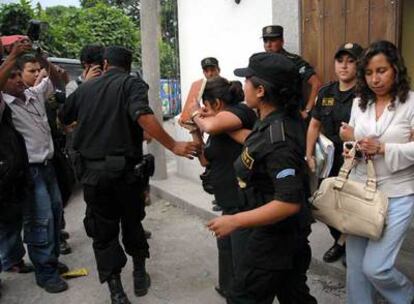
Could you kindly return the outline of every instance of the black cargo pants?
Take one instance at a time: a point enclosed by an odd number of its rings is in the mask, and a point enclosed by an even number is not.
[[[119,274],[126,263],[127,259],[125,252],[131,256],[142,258],[149,258],[149,248],[141,221],[145,217],[144,204],[144,191],[145,186],[140,182],[122,177],[113,179],[104,178],[100,178],[96,185],[84,185],[84,199],[87,205],[86,214],[84,220],[84,224],[87,235],[93,239],[93,248],[95,255],[100,282],[104,284],[112,274]],[[119,239],[120,225],[122,228],[122,240],[125,250],[120,246]]]
[[[294,255],[293,264],[293,268],[284,270],[275,271],[257,268],[250,266],[248,262],[241,265],[240,276],[235,281],[229,297],[227,299],[227,304],[272,304],[276,296],[280,304],[317,304],[317,300],[312,296],[306,283],[307,279],[307,271],[309,267],[311,259],[311,250],[306,237],[299,241]]]

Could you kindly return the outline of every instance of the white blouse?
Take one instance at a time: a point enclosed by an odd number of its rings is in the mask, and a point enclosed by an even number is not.
[[[414,142],[410,141],[411,137],[411,133],[414,128],[414,92],[410,92],[408,97],[405,103],[400,103],[398,99],[395,102],[395,107],[389,111],[387,106],[377,122],[376,118],[375,103],[369,103],[364,113],[359,107],[359,98],[354,98],[349,125],[354,128],[354,135],[356,140],[360,140],[366,137],[374,138],[378,139],[381,143],[385,143],[385,151],[384,155],[376,155],[374,158],[374,164],[376,172],[378,188],[390,197],[399,197],[409,195],[414,193]],[[350,178],[358,180],[362,182],[366,181],[366,162],[360,161],[351,173]]]

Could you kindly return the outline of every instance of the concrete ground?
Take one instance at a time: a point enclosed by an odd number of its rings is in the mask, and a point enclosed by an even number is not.
[[[132,303],[153,304],[198,304],[225,303],[224,299],[217,295],[213,289],[217,275],[217,253],[215,240],[205,227],[206,220],[185,211],[162,199],[155,199],[154,203],[147,209],[147,216],[144,223],[145,227],[152,231],[152,238],[149,242],[151,247],[151,257],[148,263],[148,269],[152,279],[152,286],[147,296],[140,298],[134,297],[131,273],[133,264],[129,261],[123,273],[123,281],[125,289]],[[88,276],[69,280],[70,290],[60,294],[51,295],[36,286],[33,274],[17,274],[1,273],[3,283],[1,303],[14,304],[63,304],[93,304],[110,303],[107,287],[98,282],[91,242],[85,234],[82,222],[84,210],[84,203],[80,192],[72,200],[66,210],[67,229],[71,236],[69,241],[73,251],[71,255],[62,256],[61,260],[72,269],[83,267],[87,268],[90,272]],[[309,281],[312,291],[321,304],[344,303],[344,294],[343,283],[339,280],[321,273],[315,269],[310,274]]]

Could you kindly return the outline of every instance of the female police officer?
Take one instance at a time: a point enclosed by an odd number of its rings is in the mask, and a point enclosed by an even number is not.
[[[237,278],[228,298],[228,303],[272,303],[276,295],[280,303],[317,303],[310,294],[306,282],[306,273],[310,259],[310,249],[307,242],[308,224],[306,213],[305,197],[306,179],[306,164],[304,160],[305,148],[305,130],[299,114],[295,89],[298,77],[294,64],[280,54],[260,53],[251,56],[248,68],[234,70],[236,75],[247,77],[244,88],[247,105],[258,110],[260,117],[252,132],[247,138],[241,155],[234,164],[245,211],[232,215],[225,215],[214,219],[207,224],[219,239],[240,228],[252,228],[240,266],[240,274]]]
[[[352,103],[355,96],[355,88],[357,75],[357,61],[363,49],[358,43],[345,43],[335,53],[334,60],[335,74],[339,81],[329,83],[320,89],[317,100],[312,112],[312,116],[307,133],[307,146],[306,157],[310,170],[315,172],[315,160],[313,156],[316,142],[321,131],[326,136],[333,142],[335,148],[333,165],[329,176],[337,176],[343,163],[342,149],[343,144],[339,136],[339,132],[342,122],[348,123],[351,113]],[[338,260],[345,253],[345,245],[341,245],[339,241],[341,232],[334,228],[328,226],[331,234],[335,241],[332,247],[323,255],[323,260],[328,263]]]

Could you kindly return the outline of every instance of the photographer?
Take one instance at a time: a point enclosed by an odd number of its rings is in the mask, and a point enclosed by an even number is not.
[[[57,115],[59,108],[65,101],[65,94],[62,90],[66,84],[68,79],[66,71],[57,66],[54,67],[58,73],[58,78],[54,80],[54,88],[52,93],[48,95],[45,106],[55,149],[53,162],[56,172],[60,172],[56,175],[58,183],[59,189],[61,193],[63,206],[66,206],[70,198],[75,181],[74,173],[65,149],[66,136],[63,129],[57,120]],[[48,72],[45,67],[42,67],[37,57],[31,53],[23,56],[17,61],[17,65],[22,72],[22,79],[25,85],[29,88],[38,86],[44,79],[48,77]],[[60,254],[71,254],[71,249],[66,240],[69,237],[66,231],[63,235],[61,232],[60,249]],[[62,212],[62,230],[66,224]]]
[[[20,72],[17,68],[5,84],[2,94],[2,99],[12,111],[13,123],[17,130],[23,136],[28,154],[29,164],[29,172],[33,188],[26,197],[23,203],[24,233],[24,241],[27,245],[30,257],[35,267],[36,280],[37,284],[48,292],[53,293],[62,292],[68,288],[67,283],[60,278],[60,272],[65,272],[69,269],[65,265],[58,262],[59,252],[59,234],[62,212],[62,201],[57,182],[54,168],[51,163],[54,153],[54,147],[51,132],[46,113],[45,103],[48,97],[54,90],[52,81],[57,81],[60,73],[37,52],[36,59],[49,70],[50,77],[46,77],[36,87],[26,88],[22,80]],[[16,43],[26,43],[21,40]]]
[[[0,151],[0,245],[1,269],[13,271],[20,273],[25,273],[33,271],[33,267],[25,264],[23,260],[25,251],[21,237],[22,221],[22,200],[28,188],[28,176],[27,172],[28,168],[27,154],[22,136],[17,132],[12,123],[10,110],[0,97],[0,146],[2,147]],[[0,91],[5,86],[9,78],[13,76],[13,71],[16,60],[24,53],[28,51],[30,47],[20,42],[15,44],[8,57],[0,67]],[[0,42],[0,49],[2,52],[2,45]]]

